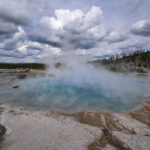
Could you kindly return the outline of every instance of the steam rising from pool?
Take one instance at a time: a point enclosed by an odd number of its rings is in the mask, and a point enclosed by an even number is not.
[[[33,78],[28,78],[24,80],[17,81],[15,84],[20,85],[20,88],[16,89],[10,89],[6,91],[1,92],[1,96],[0,101],[4,100],[13,103],[21,104],[40,108],[44,108],[60,110],[65,111],[101,111],[105,110],[117,112],[128,110],[134,108],[141,103],[141,96],[150,92],[149,85],[150,81],[148,77],[139,77],[131,75],[126,75],[109,72],[102,68],[98,69],[89,64],[76,64],[65,69],[55,69],[50,68],[47,74],[53,74],[53,77],[46,75],[48,76]]]

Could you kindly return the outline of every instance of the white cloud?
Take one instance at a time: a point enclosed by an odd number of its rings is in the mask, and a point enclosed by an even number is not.
[[[53,46],[60,47],[64,50],[74,50],[80,48],[84,48],[88,49],[92,47],[95,47],[98,41],[99,42],[105,35],[105,30],[103,20],[103,15],[102,10],[98,7],[94,6],[86,13],[85,13],[80,10],[65,10],[61,9],[55,10],[55,16],[53,17],[43,17],[40,21],[38,27],[38,33],[34,32],[32,35],[31,39],[32,39],[39,42],[44,42],[48,44]]]
[[[150,36],[150,20],[142,20],[140,21],[139,21],[132,25],[131,30],[132,33],[136,35],[144,36],[147,37],[145,36]]]
[[[59,9],[55,11],[55,13],[57,20],[55,18],[55,22],[58,22],[58,26],[61,28],[62,28],[67,24],[70,22],[75,21],[77,19],[81,19],[83,16],[83,12],[80,10],[72,10],[74,11],[67,10]]]
[[[126,41],[122,43],[121,42],[119,46],[118,44],[118,48],[125,50],[135,50],[145,48],[150,48],[148,47],[147,47],[149,42],[149,40],[147,38],[141,37],[130,36],[130,38]]]
[[[83,17],[83,12],[80,10],[75,10],[71,11],[69,10],[57,9],[59,10],[55,10],[55,14],[56,18],[54,17],[49,17],[47,16],[42,18],[40,22],[40,24],[47,23],[45,24],[49,25],[50,28],[57,29],[55,30],[61,29],[67,24],[70,22],[75,21],[73,20],[79,19]]]
[[[105,39],[106,40],[109,42],[120,42],[124,41],[128,38],[127,33],[121,32],[112,31]]]
[[[28,53],[27,52],[27,45],[23,45],[20,43],[17,44],[18,46],[17,50],[24,54]]]
[[[65,7],[58,7],[62,9],[56,9],[52,12],[54,8],[50,9],[46,5],[47,9],[43,9],[42,1],[44,2],[44,0],[25,0],[0,0],[0,56],[0,60],[3,57],[7,58],[7,60],[11,60],[12,57],[16,57],[16,59],[20,60],[24,58],[24,60],[43,60],[49,57],[62,55],[64,53],[69,53],[73,51],[77,54],[87,56],[87,55],[98,56],[107,55],[123,51],[127,49],[147,48],[150,34],[150,20],[143,20],[133,24],[130,31],[134,34],[129,33],[128,28],[122,28],[124,22],[117,22],[121,28],[114,30],[114,22],[111,26],[105,26],[106,17],[104,18],[102,9],[97,6],[92,6],[87,12],[87,9],[72,9],[76,7],[74,7],[69,9],[63,9]],[[134,2],[131,0],[124,0],[128,6],[134,8],[139,7],[143,0],[135,0]],[[109,13],[104,10],[105,16],[106,16],[112,12],[111,9]],[[119,6],[123,3],[120,1]],[[123,12],[119,10],[118,11]]]
[[[84,19],[84,23],[83,27],[87,28],[91,28],[96,25],[99,26],[97,25],[103,24],[103,13],[100,7],[93,6],[89,12],[86,13],[88,14],[86,14]]]

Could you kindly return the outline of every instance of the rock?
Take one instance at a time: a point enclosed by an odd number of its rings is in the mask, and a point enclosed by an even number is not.
[[[6,132],[6,128],[2,125],[0,123],[0,143],[3,139],[3,135],[4,136]]]
[[[20,79],[24,79],[28,76],[25,74],[21,74],[17,76],[19,80]]]
[[[11,87],[15,89],[21,87],[18,85]]]

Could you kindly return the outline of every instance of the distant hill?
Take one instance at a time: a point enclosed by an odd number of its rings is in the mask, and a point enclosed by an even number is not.
[[[92,63],[94,66],[99,67],[101,65],[108,69],[112,71],[129,72],[138,72],[142,73],[146,72],[150,72],[150,51],[140,50],[138,50],[133,53],[127,54],[125,54],[112,56],[108,59],[99,59],[89,62]]]
[[[20,64],[12,63],[13,64],[9,63],[0,63],[0,69],[15,69],[20,68],[24,69],[28,68],[32,69],[30,68],[35,69],[39,69],[44,70],[46,66],[44,65],[46,64],[34,63],[18,63]]]

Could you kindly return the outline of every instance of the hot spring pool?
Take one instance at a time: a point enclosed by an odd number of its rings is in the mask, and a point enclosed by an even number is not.
[[[8,103],[17,104],[34,107],[41,108],[56,110],[67,111],[109,111],[118,112],[131,110],[141,103],[143,95],[149,92],[149,78],[144,78],[132,76],[124,75],[116,75],[116,74],[104,71],[95,71],[94,73],[88,72],[87,71],[77,72],[75,71],[60,73],[54,77],[50,77],[46,76],[45,77],[29,78],[22,80],[17,80],[6,85],[1,87],[0,94],[0,102],[4,103]],[[14,89],[10,88],[15,85],[19,85],[21,87]]]

